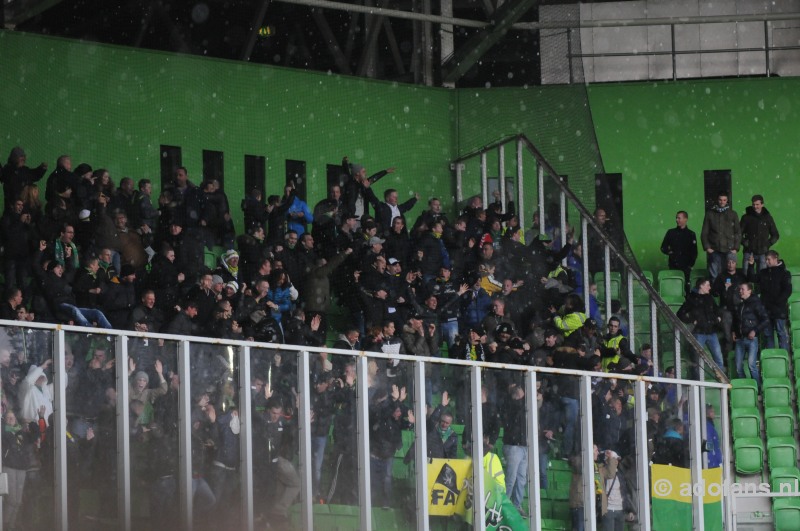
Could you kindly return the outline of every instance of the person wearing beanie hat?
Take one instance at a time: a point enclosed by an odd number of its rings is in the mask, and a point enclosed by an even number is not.
[[[394,173],[395,168],[391,167],[376,173],[367,178],[366,168],[360,164],[350,164],[348,157],[344,156],[342,163],[343,174],[348,176],[342,186],[343,203],[345,211],[349,214],[361,219],[363,215],[368,215],[368,211],[369,203],[366,196],[366,191],[368,187],[375,183],[387,174]]]
[[[221,277],[224,283],[226,283],[239,280],[239,265],[240,257],[238,252],[232,249],[231,249],[222,254],[219,260],[219,267],[215,270],[215,274]]]
[[[129,401],[139,400],[146,405],[145,408],[152,410],[152,405],[157,398],[166,394],[168,389],[168,385],[163,373],[163,366],[160,360],[156,359],[152,368],[158,378],[159,382],[158,387],[154,388],[149,388],[150,376],[145,370],[140,370],[136,373],[137,365],[133,358],[129,358],[128,374],[129,376]]]

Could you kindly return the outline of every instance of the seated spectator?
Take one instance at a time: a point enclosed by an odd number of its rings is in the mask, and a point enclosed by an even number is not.
[[[72,288],[64,276],[64,266],[54,261],[49,264],[48,272],[45,277],[44,286],[45,296],[53,312],[62,312],[79,326],[91,327],[93,322],[103,328],[113,328],[101,310],[90,308],[78,308]]]

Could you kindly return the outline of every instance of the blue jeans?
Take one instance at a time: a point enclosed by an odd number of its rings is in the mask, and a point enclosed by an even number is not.
[[[719,367],[724,369],[724,363],[721,348],[718,337],[716,333],[709,334],[695,334],[697,341],[703,346],[708,347],[715,362]]]
[[[439,328],[440,326],[441,335],[446,344],[448,345],[448,349],[452,347],[455,343],[456,336],[458,335],[458,320],[453,320],[440,323]]]
[[[327,444],[328,436],[312,436],[311,440],[312,450],[311,448],[312,468],[312,478],[313,492],[315,497],[319,495],[320,491],[321,474],[325,449]]]
[[[539,456],[539,469],[540,489],[547,489],[548,487],[547,472],[549,460],[549,457],[547,452],[541,450],[540,447]]]
[[[621,510],[619,511],[609,511],[602,517],[603,531],[624,531],[625,521],[625,512]]]
[[[723,251],[715,250],[713,253],[707,254],[708,273],[711,278],[712,283],[723,270],[726,262],[728,251]]]
[[[527,483],[527,447],[523,446],[507,445],[503,445],[503,452],[506,459],[506,493],[514,505],[519,508],[523,500]]]
[[[747,276],[750,266],[748,262],[750,256],[754,256],[755,260],[754,268],[756,268],[756,271],[760,271],[766,268],[766,254],[755,254],[751,252],[743,252],[742,268],[743,272]]]
[[[372,495],[372,507],[389,507],[392,500],[393,489],[392,486],[392,474],[393,458],[381,459],[371,456],[370,461],[370,468]]]
[[[774,335],[777,331],[779,348],[785,349],[788,353],[789,347],[789,336],[787,326],[787,319],[778,319],[770,318],[770,327],[765,332],[764,348],[775,348]]]
[[[102,312],[96,309],[83,308],[79,308],[73,305],[62,303],[59,308],[69,313],[77,325],[87,327],[92,327],[92,322],[96,322],[101,328],[111,329],[112,327]]]
[[[584,514],[584,507],[579,507],[575,508],[571,508],[570,512],[572,519],[572,529],[575,531],[584,531],[585,527]]]
[[[741,338],[736,340],[735,350],[735,354],[737,374],[739,378],[745,378],[743,363],[746,350],[748,357],[748,363],[752,379],[756,380],[758,386],[761,387],[761,380],[759,371],[756,364],[758,359],[758,337],[752,339],[746,338]]]
[[[579,400],[573,398],[561,397],[561,402],[565,418],[564,435],[562,449],[562,453],[564,457],[569,457],[573,453],[575,445],[575,428],[579,412]]]

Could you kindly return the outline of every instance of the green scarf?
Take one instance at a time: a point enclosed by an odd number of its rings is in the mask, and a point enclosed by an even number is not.
[[[446,430],[442,430],[440,426],[437,426],[437,430],[439,434],[442,439],[442,442],[446,442],[448,438],[452,435],[453,431],[454,430],[450,427],[449,426]]]
[[[19,433],[23,427],[19,424],[11,425],[6,424],[3,431],[15,434]]]

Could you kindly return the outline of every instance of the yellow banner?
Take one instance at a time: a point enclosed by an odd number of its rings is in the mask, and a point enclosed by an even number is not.
[[[435,458],[428,460],[429,502],[429,515],[434,516],[441,516],[464,515],[466,511],[464,504],[468,497],[464,495],[471,488],[472,472],[472,459],[441,459]]]
[[[704,503],[713,503],[721,501],[723,492],[721,468],[706,469],[702,470],[702,483],[698,485],[692,484],[691,469],[655,464],[651,466],[652,490],[652,500],[669,500],[691,504],[693,496],[703,497]]]

